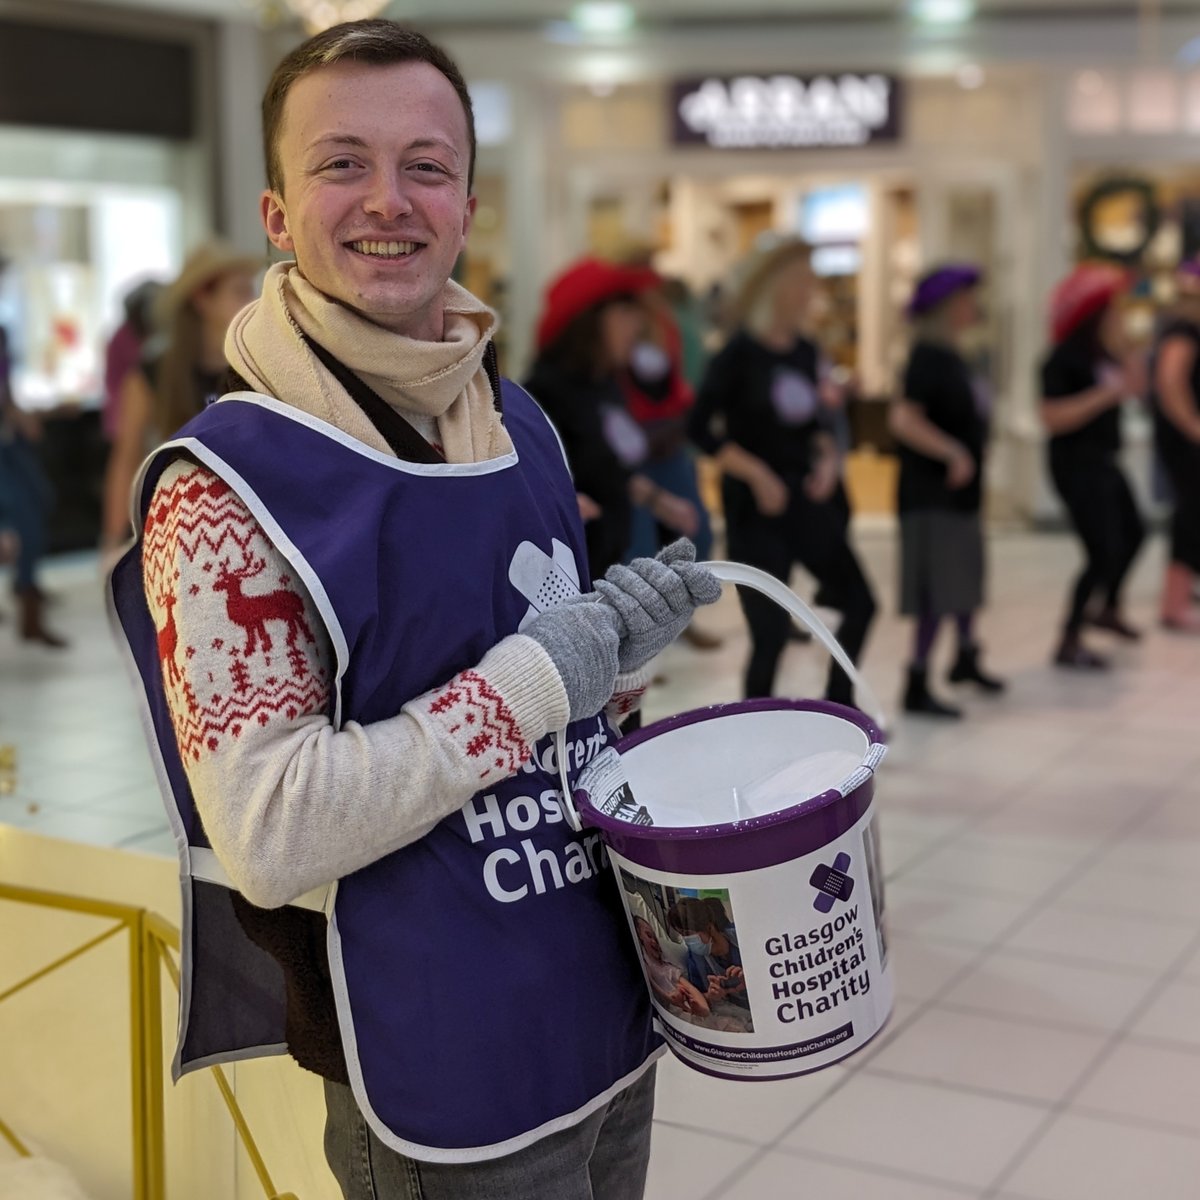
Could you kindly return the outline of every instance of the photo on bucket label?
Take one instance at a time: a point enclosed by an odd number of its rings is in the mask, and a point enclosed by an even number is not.
[[[636,877],[622,867],[620,874],[633,931],[638,943],[643,968],[656,1007],[674,1019],[706,1029],[731,1033],[754,1033],[754,1026],[733,909],[727,889],[692,889],[660,884]]]

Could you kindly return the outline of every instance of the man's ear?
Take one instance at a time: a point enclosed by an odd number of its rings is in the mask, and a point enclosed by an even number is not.
[[[294,243],[289,231],[286,210],[281,196],[272,190],[265,190],[260,199],[260,216],[268,238],[275,247],[283,252],[294,253]]]
[[[464,213],[462,232],[462,238],[464,247],[472,225],[478,201],[476,196],[473,193],[468,199]]]

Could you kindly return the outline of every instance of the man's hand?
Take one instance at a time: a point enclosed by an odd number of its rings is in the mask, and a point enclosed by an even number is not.
[[[634,672],[653,658],[675,639],[689,623],[696,607],[715,602],[721,595],[721,582],[706,568],[695,563],[695,546],[684,538],[660,551],[656,558],[638,558],[628,565],[615,565],[595,584],[597,598],[615,615],[620,642],[618,665],[622,673]]]
[[[576,721],[596,715],[607,705],[614,692],[620,641],[616,614],[608,605],[596,602],[596,596],[585,596],[544,611],[534,618],[521,632],[542,645],[558,672],[569,700],[569,720]]]

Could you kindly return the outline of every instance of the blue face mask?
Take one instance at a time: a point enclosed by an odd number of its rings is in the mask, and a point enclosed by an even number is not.
[[[711,952],[711,942],[698,934],[685,935],[685,943],[691,953],[699,957],[708,957]]]

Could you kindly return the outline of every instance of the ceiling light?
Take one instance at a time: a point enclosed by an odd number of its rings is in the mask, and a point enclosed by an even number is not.
[[[970,20],[974,13],[974,0],[911,0],[909,10],[912,17],[921,24],[940,25],[960,24]]]
[[[589,0],[589,2],[577,4],[572,11],[572,21],[583,34],[590,36],[610,36],[627,32],[633,27],[635,16],[632,5],[616,0]]]
[[[344,22],[375,17],[386,8],[390,0],[251,0],[251,4],[258,10],[260,19],[264,24],[273,25],[288,17],[299,17],[309,35],[318,33]]]

